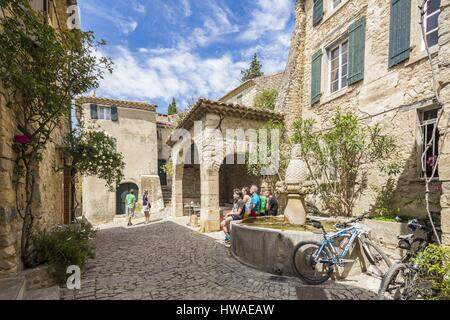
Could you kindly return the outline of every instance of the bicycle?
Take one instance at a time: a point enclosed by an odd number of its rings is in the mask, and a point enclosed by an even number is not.
[[[306,283],[310,285],[318,285],[323,283],[331,277],[334,271],[335,266],[342,266],[355,260],[345,259],[356,240],[359,241],[361,247],[370,264],[373,266],[375,277],[382,278],[392,264],[390,260],[379,247],[370,240],[366,231],[362,229],[358,222],[362,221],[370,212],[366,212],[356,218],[335,226],[337,233],[328,234],[320,221],[314,220],[311,221],[314,228],[322,230],[324,238],[322,242],[314,241],[304,241],[299,243],[294,249],[291,259],[292,266],[297,275]],[[334,244],[340,242],[337,249]],[[339,254],[338,248],[342,250]]]
[[[412,259],[417,256],[418,253],[424,251],[429,244],[434,243],[434,230],[429,226],[421,224],[415,219],[408,223],[408,228],[412,231],[421,230],[426,233],[426,239],[420,238],[414,238],[414,233],[407,235],[398,236],[399,242],[398,247],[407,250],[406,254],[401,259],[398,263],[395,264],[389,269],[381,283],[378,295],[379,300],[383,300],[387,299],[394,300],[410,300],[418,298],[418,286],[420,285],[418,278],[419,269],[412,263]]]

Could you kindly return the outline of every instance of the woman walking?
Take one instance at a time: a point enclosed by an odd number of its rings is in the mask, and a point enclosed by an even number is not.
[[[144,194],[143,195],[143,210],[145,217],[145,224],[148,224],[150,221],[150,212],[151,206],[148,195],[148,190],[145,190]]]

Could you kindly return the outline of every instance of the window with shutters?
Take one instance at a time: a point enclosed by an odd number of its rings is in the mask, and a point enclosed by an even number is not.
[[[348,73],[348,40],[346,39],[328,50],[329,66],[330,92],[333,93],[347,87],[348,83],[347,79]]]
[[[437,125],[438,115],[441,108],[436,108],[432,109],[419,110],[419,118],[420,122],[419,126],[420,138],[420,157],[421,177],[424,177],[424,170],[426,173],[427,177],[431,177],[435,165],[438,158],[439,152],[439,130],[435,129]],[[438,170],[436,170],[436,177],[439,177]],[[431,146],[427,149],[428,144]]]
[[[426,36],[426,40],[430,48],[438,44],[439,26],[439,20],[441,0],[427,0],[425,7],[424,25]]]
[[[98,109],[98,119],[103,120],[111,120],[111,108],[109,107],[99,106]]]
[[[410,39],[411,33],[411,0],[391,0],[390,11],[390,29],[389,52],[389,57],[388,66],[391,67],[395,66],[409,59],[411,50],[411,43]]]

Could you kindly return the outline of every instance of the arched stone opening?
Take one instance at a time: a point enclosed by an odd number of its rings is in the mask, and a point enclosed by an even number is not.
[[[232,205],[233,201],[233,190],[237,188],[241,189],[246,186],[249,187],[254,184],[260,187],[262,182],[261,177],[253,175],[247,172],[247,168],[245,164],[241,164],[244,156],[240,154],[235,154],[228,157],[230,161],[230,157],[234,157],[234,161],[231,161],[232,164],[227,164],[227,158],[224,159],[219,171],[219,199],[221,207],[228,207]],[[241,159],[241,161],[237,160]]]

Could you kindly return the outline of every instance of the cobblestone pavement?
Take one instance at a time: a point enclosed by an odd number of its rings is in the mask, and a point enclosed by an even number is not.
[[[89,261],[86,272],[82,277],[81,290],[73,291],[62,289],[61,299],[223,299],[227,300],[280,299],[372,299],[376,296],[374,292],[364,288],[367,284],[367,277],[344,282],[329,282],[321,286],[313,287],[305,285],[297,278],[279,277],[252,269],[241,264],[231,256],[228,248],[209,237],[197,233],[171,221],[163,221],[144,226],[138,226],[130,228],[118,227],[100,230],[96,238],[96,258]]]

